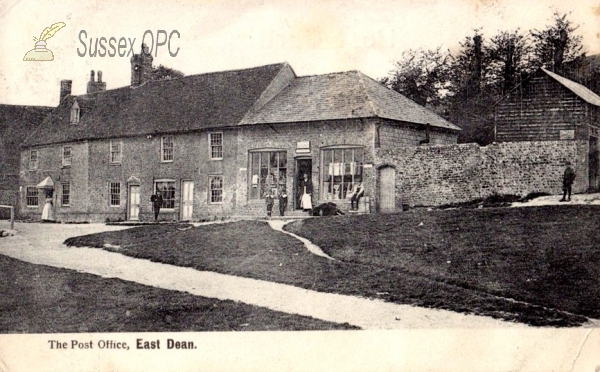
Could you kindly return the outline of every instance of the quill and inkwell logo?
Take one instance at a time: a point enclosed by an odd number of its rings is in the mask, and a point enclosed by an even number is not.
[[[52,51],[46,48],[46,40],[52,37],[55,33],[67,25],[62,22],[58,22],[44,29],[39,38],[39,39],[34,37],[34,41],[36,41],[35,48],[27,52],[22,61],[53,61],[54,57]]]

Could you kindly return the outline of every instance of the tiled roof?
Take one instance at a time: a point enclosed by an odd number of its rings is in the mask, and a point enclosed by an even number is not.
[[[35,128],[41,124],[45,117],[51,113],[53,109],[52,107],[36,106],[8,105],[0,104],[0,174],[18,174],[20,165],[20,154],[19,147],[23,141]]]
[[[93,139],[123,137],[147,134],[170,133],[249,124],[297,122],[354,118],[379,117],[399,121],[422,124],[454,130],[461,129],[428,110],[357,71],[296,78],[288,64],[283,63],[242,70],[228,71],[196,75],[170,80],[150,82],[137,87],[126,87],[78,96],[67,96],[60,104],[24,142],[24,146],[30,146]],[[75,99],[80,107],[80,123],[70,125],[70,111]],[[255,107],[258,103],[269,98],[272,94],[276,95],[260,107]],[[278,87],[284,87],[280,92],[268,92]],[[285,69],[288,73],[279,74]]]
[[[367,76],[357,71],[352,71],[341,73],[301,77],[294,79],[292,83],[269,102],[262,107],[246,116],[240,124],[281,123],[356,118],[377,117],[406,122],[424,124],[454,130],[460,130],[460,128],[398,93],[385,87]]]
[[[590,104],[597,106],[600,106],[600,97],[595,93],[589,89],[582,85],[559,75],[543,68],[542,69],[543,71],[555,80],[575,94],[582,99]]]
[[[177,79],[150,82],[138,87],[127,87],[79,96],[67,96],[57,108],[25,142],[26,146],[90,139],[123,137],[143,134],[176,132],[215,127],[233,126],[237,125],[285,65],[283,63],[242,70],[227,71],[189,76]],[[80,108],[80,123],[75,125],[70,124],[70,108],[76,98]]]

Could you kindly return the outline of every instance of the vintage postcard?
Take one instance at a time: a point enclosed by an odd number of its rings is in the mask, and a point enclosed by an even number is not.
[[[597,1],[435,0],[330,1],[224,0],[45,2],[5,0],[0,7],[0,371],[7,371],[493,371],[600,371],[600,5]]]

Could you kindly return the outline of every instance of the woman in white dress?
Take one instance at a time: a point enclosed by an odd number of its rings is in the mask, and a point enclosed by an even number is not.
[[[298,191],[300,201],[300,205],[301,209],[306,210],[312,210],[312,197],[311,197],[313,189],[312,184],[307,174],[303,174],[303,178],[301,180],[299,184]]]
[[[46,196],[45,204],[42,211],[42,215],[41,217],[42,221],[55,221],[55,216],[52,199],[52,195],[50,194]]]

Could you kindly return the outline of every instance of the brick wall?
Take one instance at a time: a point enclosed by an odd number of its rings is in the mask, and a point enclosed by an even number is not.
[[[541,142],[525,142],[497,143],[484,147],[474,144],[461,144],[441,146],[423,146],[410,148],[380,149],[375,152],[375,169],[390,165],[396,169],[396,204],[398,208],[403,204],[414,206],[433,206],[466,201],[495,194],[511,194],[524,196],[531,192],[562,193],[562,177],[565,161],[569,160],[574,164],[577,176],[574,186],[574,192],[584,192],[587,188],[588,178],[587,164],[584,160],[587,156],[587,143],[583,141],[545,141]]]

